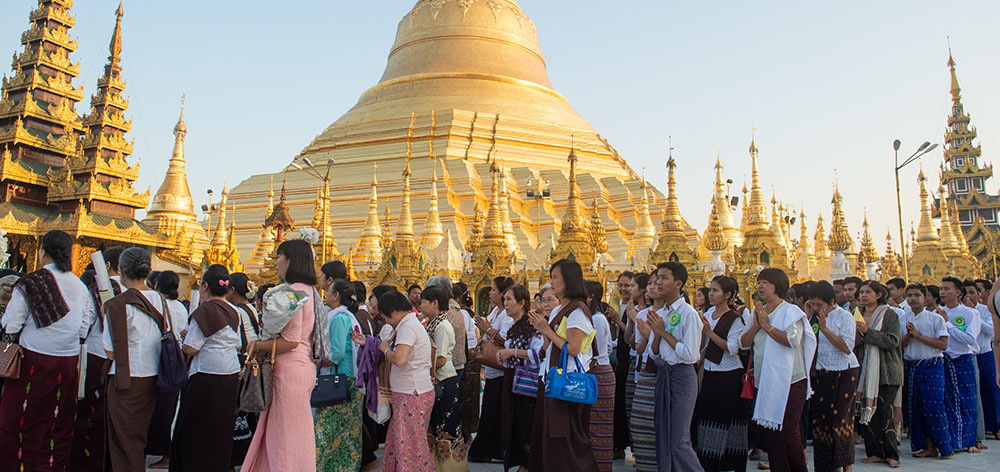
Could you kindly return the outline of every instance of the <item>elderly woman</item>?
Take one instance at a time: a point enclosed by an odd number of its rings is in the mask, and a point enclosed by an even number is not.
[[[526,470],[529,464],[531,452],[530,447],[533,414],[536,401],[535,396],[528,396],[514,392],[516,371],[520,369],[526,373],[537,375],[539,356],[543,343],[543,338],[531,324],[528,318],[529,308],[529,292],[523,285],[514,284],[503,295],[504,307],[514,322],[505,341],[505,349],[500,350],[498,354],[505,367],[503,395],[503,405],[502,444],[504,452],[504,470],[517,466],[521,471]]]
[[[758,389],[752,420],[762,427],[771,470],[785,472],[804,472],[808,471],[801,437],[800,422],[804,405],[810,390],[808,373],[815,354],[816,338],[802,310],[783,299],[789,288],[789,279],[783,271],[775,268],[766,268],[759,273],[757,279],[759,301],[756,302],[751,322],[741,336],[741,348],[753,350],[754,383]]]
[[[417,318],[408,299],[398,291],[392,290],[380,296],[378,300],[378,309],[389,325],[395,329],[392,341],[383,341],[380,346],[387,361],[391,364],[390,377],[392,415],[387,434],[382,468],[382,472],[434,472],[436,463],[427,443],[427,434],[435,401],[434,389],[431,376],[431,341],[425,329]],[[359,336],[354,336],[356,342],[363,343]]]

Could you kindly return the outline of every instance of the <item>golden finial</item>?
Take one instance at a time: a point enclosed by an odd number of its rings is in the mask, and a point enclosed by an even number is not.
[[[403,197],[396,234],[397,238],[408,239],[413,239],[414,234],[411,211],[410,192],[410,177],[412,174],[410,166],[411,152],[411,142],[414,129],[415,113],[411,113],[411,120],[407,136],[405,166],[402,174],[403,180]]]
[[[391,246],[394,239],[391,228],[390,221],[390,213],[391,215],[390,207],[387,205],[385,209],[384,216],[384,225],[382,229],[380,243],[383,249],[387,249]]]
[[[503,227],[501,205],[499,170],[495,158],[490,166],[491,182],[490,198],[485,226],[483,230],[483,241],[487,242],[491,245],[503,245],[505,237]]]
[[[708,227],[702,237],[702,241],[707,249],[711,251],[722,251],[726,250],[728,246],[718,214],[717,207],[713,205],[710,212],[709,223]]]
[[[814,254],[820,259],[830,258],[830,252],[825,233],[824,225],[824,221],[822,213],[819,213],[817,217],[816,229],[814,235]]]
[[[931,206],[926,182],[927,178],[922,168],[918,175],[918,181],[920,189],[921,211],[921,215],[918,227],[919,231],[916,240],[917,243],[926,243],[936,245],[940,244],[940,237],[938,232],[933,223]]]
[[[120,60],[120,56],[122,49],[121,26],[121,20],[124,13],[121,1],[116,11],[116,23],[109,47],[110,54],[108,58],[112,66],[116,66]]]
[[[356,245],[358,249],[359,257],[361,261],[375,260],[381,257],[381,250],[383,246],[381,242],[382,236],[378,212],[377,177],[377,163],[373,163],[372,178],[367,217],[363,228]]]
[[[752,141],[749,150],[752,162],[751,177],[751,185],[749,201],[747,210],[748,214],[744,217],[747,222],[747,231],[760,230],[766,230],[768,223],[766,206],[763,193],[760,182],[760,177],[758,167],[758,155],[759,151],[755,143],[755,137],[752,137]]]
[[[676,162],[671,154],[667,161],[668,177],[668,193],[664,216],[665,218],[663,226],[664,233],[684,233],[684,225],[682,216],[680,212],[678,202],[676,190],[676,180],[675,176]]]
[[[950,220],[949,210],[947,200],[946,188],[943,184],[939,186],[939,195],[940,199],[939,208],[941,223],[940,237],[942,248],[950,259],[960,253],[960,247]]]
[[[469,237],[466,239],[465,250],[470,253],[475,253],[480,247],[483,241],[483,215],[478,202],[476,202],[473,213],[473,222]]]
[[[952,199],[949,206],[950,212],[950,220],[952,224],[954,233],[958,242],[959,249],[964,256],[970,256],[971,254],[967,239],[963,229],[961,228],[956,200]]]
[[[640,185],[641,198],[640,199],[638,224],[634,236],[634,240],[637,247],[645,248],[650,246],[656,238],[656,231],[651,219],[647,190],[647,183],[645,177],[645,168],[642,169],[642,179]],[[666,224],[666,219],[663,223]]]
[[[576,169],[578,158],[575,152],[575,144],[571,134],[571,150],[567,160],[570,166],[569,175],[569,192],[567,202],[567,208],[562,221],[563,230],[572,229],[576,229],[583,230],[587,226],[583,216],[580,212],[580,203],[579,190],[577,186]]]
[[[317,231],[321,231],[322,217],[322,212],[323,202],[322,193],[320,189],[318,189],[315,204],[314,214],[312,224],[313,228],[317,229]]]

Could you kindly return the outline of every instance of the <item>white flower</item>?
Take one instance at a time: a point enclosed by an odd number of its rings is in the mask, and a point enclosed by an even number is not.
[[[314,228],[310,227],[306,227],[299,230],[299,235],[298,239],[301,239],[306,241],[312,245],[319,243],[320,239],[320,235],[319,231]]]
[[[755,271],[759,273],[760,272],[765,268],[761,265],[757,265],[755,268]]]

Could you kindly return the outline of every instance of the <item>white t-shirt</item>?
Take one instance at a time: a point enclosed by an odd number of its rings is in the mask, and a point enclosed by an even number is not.
[[[585,336],[594,332],[594,327],[591,321],[582,309],[575,309],[567,317],[567,331],[572,328],[580,329]],[[542,380],[546,377],[549,365],[559,365],[561,359],[556,359],[554,364],[549,364],[552,355],[553,345],[549,343],[544,360],[542,369],[540,369]],[[584,372],[588,371],[590,362],[594,355],[592,348],[584,352],[581,346],[581,351],[576,357],[582,365]],[[575,362],[567,355],[567,363],[566,372],[576,371],[578,370]],[[551,312],[548,318],[550,324],[558,314],[561,307],[561,305],[554,308]]]
[[[595,330],[596,328],[596,343],[598,351],[596,354],[597,365],[610,365],[610,360],[609,356],[611,349],[611,333],[609,321],[603,313],[592,314],[592,323]]]
[[[87,330],[94,319],[96,312],[87,287],[71,272],[60,272],[54,264],[47,264],[42,270],[47,270],[52,273],[59,290],[69,309],[68,313],[57,321],[45,327],[39,328],[29,312],[28,303],[18,288],[14,289],[2,319],[2,323],[7,333],[12,334],[21,332],[19,344],[23,348],[36,353],[59,357],[71,357],[80,355],[80,339],[87,337]]]
[[[945,320],[938,314],[923,310],[919,313],[915,314],[911,311],[907,309],[906,321],[913,323],[917,331],[923,335],[934,339],[938,339],[942,336],[948,336],[948,331]],[[921,360],[937,358],[941,358],[943,351],[932,347],[916,339],[911,339],[903,349],[903,356],[904,360]]]
[[[438,381],[446,380],[457,375],[456,369],[453,363],[453,351],[456,344],[454,329],[446,318],[435,327],[433,342],[437,349],[436,357],[446,357],[445,365],[435,370],[435,376]],[[437,358],[431,361],[436,364]]]
[[[396,328],[396,346],[403,345],[411,346],[410,352],[403,365],[392,365],[390,372],[390,384],[393,392],[408,394],[422,394],[433,390],[430,372],[431,365],[431,343],[426,331],[414,313],[410,313],[399,322]]]

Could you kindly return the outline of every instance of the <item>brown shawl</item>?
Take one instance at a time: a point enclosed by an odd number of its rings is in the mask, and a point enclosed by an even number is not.
[[[719,319],[713,332],[723,339],[727,339],[729,331],[732,325],[739,316],[734,310],[730,309]],[[712,341],[709,341],[705,352],[705,359],[717,364],[722,360],[725,351]]]
[[[23,276],[15,283],[14,288],[20,291],[26,302],[27,308],[38,328],[44,328],[60,320],[68,314],[70,310],[51,271],[43,268]]]
[[[222,300],[218,299],[213,299],[202,302],[190,316],[198,325],[198,327],[206,338],[211,336],[228,325],[236,333],[239,327],[240,318],[238,314],[229,304]]]
[[[148,299],[137,289],[130,288],[121,294],[109,300],[102,306],[108,322],[113,349],[116,368],[115,378],[117,390],[124,390],[131,387],[130,363],[129,358],[127,306],[131,305],[152,318],[158,325],[162,333],[166,332],[164,315],[150,303]],[[161,294],[162,310],[167,311],[166,303]]]
[[[94,303],[94,305],[97,311],[98,320],[97,325],[99,331],[103,331],[103,319],[102,304],[100,296],[100,292],[96,282],[90,285],[88,289]],[[121,285],[116,279],[110,279],[112,289],[113,297],[121,294],[123,290]]]

